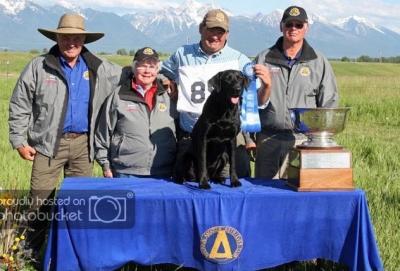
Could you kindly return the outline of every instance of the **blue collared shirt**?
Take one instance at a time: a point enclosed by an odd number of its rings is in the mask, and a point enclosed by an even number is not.
[[[303,49],[299,50],[294,58],[292,58],[288,56],[287,56],[285,51],[283,51],[284,56],[288,62],[287,63],[290,68],[292,68],[295,63],[297,62],[301,55],[302,51],[302,50]]]
[[[84,133],[89,131],[89,104],[90,94],[89,73],[87,65],[82,57],[80,55],[75,65],[72,69],[63,57],[60,57],[60,61],[62,69],[67,80],[68,88],[68,100],[67,111],[65,116],[63,132],[67,132]]]
[[[246,55],[245,55],[236,50],[233,49],[227,45],[220,51],[211,55],[206,54],[200,47],[200,42],[195,44],[185,45],[181,47],[167,60],[163,62],[160,73],[177,82],[179,81],[179,67],[191,65],[190,66],[210,64],[220,63],[238,60],[240,70],[243,70],[244,65],[251,61]],[[180,127],[187,132],[191,132],[199,116],[197,114],[186,112],[180,112]]]

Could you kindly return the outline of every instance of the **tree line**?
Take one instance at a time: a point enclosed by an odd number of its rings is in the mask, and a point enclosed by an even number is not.
[[[340,61],[345,62],[371,62],[390,63],[400,63],[400,56],[388,57],[372,57],[365,55],[363,55],[357,58],[352,58],[346,57],[346,56],[341,58]]]
[[[365,62],[396,63],[400,63],[400,56],[384,57],[371,57],[366,55],[362,55],[356,58],[353,58],[345,56],[341,58],[330,58],[330,60],[340,61],[345,62]],[[117,56],[118,55],[125,56],[134,56],[135,52],[137,51],[133,49],[129,50],[122,48],[116,51]],[[49,52],[47,48],[43,48],[42,51],[35,49],[30,50],[29,53],[34,54],[45,53]],[[170,57],[170,53],[160,52],[158,52],[158,53],[161,59]],[[111,53],[106,52],[100,52],[97,54],[102,55],[107,55]],[[6,49],[4,49],[4,51],[9,51]]]

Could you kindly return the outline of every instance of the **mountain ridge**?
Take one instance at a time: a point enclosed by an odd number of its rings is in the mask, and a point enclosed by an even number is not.
[[[87,47],[98,52],[116,52],[119,48],[135,49],[150,45],[159,51],[171,53],[184,44],[198,42],[200,38],[198,31],[198,26],[207,10],[214,8],[211,4],[203,4],[193,0],[189,0],[179,7],[168,7],[163,10],[145,11],[139,11],[129,14],[120,15],[110,12],[99,11],[94,9],[74,6],[65,1],[51,7],[44,7],[28,0],[0,0],[0,35],[7,38],[0,40],[0,49],[23,50],[49,48],[53,43],[42,36],[38,35],[37,28],[56,28],[60,16],[65,12],[77,12],[85,17],[87,30],[105,32],[105,38]],[[384,27],[374,24],[367,19],[356,15],[338,19],[333,22],[314,14],[309,14],[310,28],[306,38],[311,45],[329,57],[356,57],[362,55],[368,55],[372,57],[400,55],[400,47],[395,45],[400,44],[400,34]],[[229,45],[251,57],[266,48],[272,46],[280,35],[279,24],[283,10],[276,10],[267,14],[259,13],[252,15],[234,15],[227,10],[230,17],[230,24]]]

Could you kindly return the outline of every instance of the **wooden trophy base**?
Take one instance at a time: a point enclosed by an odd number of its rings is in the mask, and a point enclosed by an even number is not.
[[[288,185],[294,188],[298,191],[313,191],[336,190],[354,190],[352,169],[351,166],[351,153],[343,148],[329,148],[325,149],[305,148],[294,148],[289,154]]]

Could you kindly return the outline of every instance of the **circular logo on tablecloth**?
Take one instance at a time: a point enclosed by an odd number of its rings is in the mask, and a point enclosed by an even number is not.
[[[200,249],[202,254],[207,260],[218,263],[228,263],[238,258],[243,248],[243,239],[239,231],[232,227],[228,226],[215,226],[207,230],[202,234],[200,242]]]

